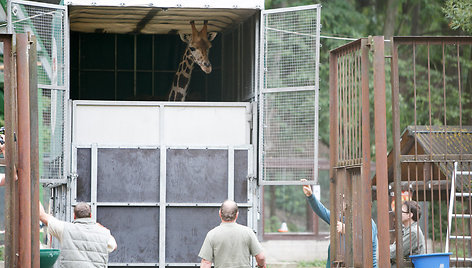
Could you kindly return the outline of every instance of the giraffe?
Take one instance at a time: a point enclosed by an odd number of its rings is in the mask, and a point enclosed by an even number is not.
[[[211,42],[216,36],[216,32],[207,33],[207,26],[208,22],[206,19],[200,32],[196,29],[194,21],[190,21],[192,29],[192,34],[187,34],[179,33],[180,37],[183,42],[187,43],[187,47],[173,79],[172,85],[168,100],[176,100],[178,94],[182,95],[181,101],[185,101],[186,96],[191,77],[192,71],[194,67],[194,63],[197,63],[206,74],[211,73],[212,67],[208,57],[209,57],[209,50],[211,47]]]

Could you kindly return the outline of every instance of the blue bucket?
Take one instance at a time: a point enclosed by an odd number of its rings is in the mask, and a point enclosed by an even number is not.
[[[449,268],[449,264],[450,256],[453,253],[433,253],[433,254],[411,255],[409,256],[415,268]]]

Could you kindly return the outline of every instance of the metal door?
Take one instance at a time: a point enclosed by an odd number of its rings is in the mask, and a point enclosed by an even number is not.
[[[363,38],[330,51],[330,201],[331,217],[330,221],[331,231],[331,266],[362,267],[373,267],[373,245],[376,237],[372,235],[373,224],[371,212],[372,203],[371,196],[371,183],[370,169],[371,154],[369,88],[369,75],[370,71],[369,50],[373,49],[374,95],[376,170],[377,179],[378,221],[378,267],[389,267],[389,259],[387,166],[385,97],[384,44],[383,37],[375,37],[371,39]],[[345,223],[345,234],[338,234],[336,228],[338,221]]]
[[[111,230],[118,243],[118,249],[110,255],[110,267],[123,266],[195,267],[199,265],[198,253],[207,232],[219,224],[218,209],[222,201],[229,199],[236,201],[240,208],[238,223],[257,229],[257,182],[252,179],[254,171],[253,148],[249,143],[250,124],[247,120],[250,107],[249,103],[184,103],[73,101],[73,169],[78,177],[73,183],[73,202],[89,202],[92,207],[92,214],[102,224]],[[125,130],[121,131],[123,120],[128,122]],[[187,127],[191,124],[198,128],[191,130]],[[229,128],[230,134],[222,133]],[[90,115],[97,117],[90,120]],[[228,139],[231,134],[234,138]]]
[[[259,101],[259,181],[260,185],[277,185],[300,184],[299,180],[305,178],[316,182],[318,170],[318,108],[320,27],[320,5],[306,6],[262,11],[261,28],[260,60]]]
[[[70,151],[67,129],[67,102],[69,94],[69,58],[68,54],[69,46],[67,11],[67,7],[58,5],[26,1],[14,0],[8,2],[7,9],[9,33],[29,33],[36,36],[37,44],[37,54],[38,64],[37,69],[38,91],[39,142],[40,146],[39,151],[40,182],[54,188],[52,194],[55,198],[55,213],[58,218],[67,219],[67,201],[69,196],[67,188],[67,176],[69,175]]]

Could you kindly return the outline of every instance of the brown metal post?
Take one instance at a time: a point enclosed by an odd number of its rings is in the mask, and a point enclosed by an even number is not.
[[[337,162],[338,143],[337,138],[338,128],[337,117],[338,119],[337,107],[338,103],[337,102],[338,97],[337,94],[337,57],[334,53],[330,53],[330,74],[329,78],[330,86],[330,175],[330,208],[331,212],[330,217],[330,250],[331,262],[330,266],[333,267],[333,261],[336,255],[336,250],[337,246],[336,241],[336,225],[332,223],[336,222],[336,184],[336,179],[335,181],[336,173],[335,166]]]
[[[27,34],[17,34],[17,58],[18,102],[18,138],[19,160],[18,169],[19,189],[18,188],[19,199],[19,267],[31,267],[31,185],[30,180],[31,176],[30,163],[30,133],[29,90],[29,76],[28,53],[28,39]]]
[[[365,38],[361,40],[361,76],[362,98],[362,157],[361,178],[363,187],[361,189],[361,199],[363,235],[363,253],[364,267],[373,267],[372,236],[372,220],[371,222],[372,214],[372,184],[370,174],[371,153],[370,150],[370,122],[369,87],[369,48],[367,45],[367,39]]]
[[[16,171],[15,167],[16,151],[16,143],[14,138],[15,124],[16,105],[14,100],[15,98],[14,61],[12,47],[12,34],[1,34],[1,40],[3,43],[4,53],[4,96],[5,135],[6,144],[5,153],[6,166],[5,171],[5,249],[4,253],[5,267],[15,267],[17,263],[16,252],[17,254],[17,246],[16,239],[18,236],[15,219],[16,211],[16,183],[14,179]]]
[[[385,82],[384,36],[375,36],[373,39],[374,56],[373,54],[374,86],[374,109],[375,137],[376,159],[377,192],[378,208],[378,224],[379,256],[379,267],[390,267],[389,249],[388,198],[388,181],[387,158],[386,118],[386,105]]]
[[[399,93],[398,56],[398,47],[396,47],[392,38],[392,48],[391,71],[392,95],[393,139],[393,167],[395,202],[395,219],[396,241],[396,262],[398,267],[403,267],[402,232],[401,233],[402,228],[401,215],[402,217],[401,185],[400,140],[400,126]]]
[[[37,75],[37,69],[36,36],[29,36],[29,89],[30,98],[29,102],[30,106],[30,124],[31,152],[31,200],[32,200],[31,207],[31,250],[32,260],[31,267],[40,267],[40,257],[39,244],[40,240],[39,227],[39,154],[39,139],[38,134],[39,128],[38,98]]]

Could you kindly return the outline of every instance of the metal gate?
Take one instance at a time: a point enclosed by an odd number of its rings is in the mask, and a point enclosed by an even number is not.
[[[304,178],[317,182],[318,172],[318,113],[320,22],[320,4],[302,7],[278,9],[262,11],[261,30],[261,50],[259,108],[259,183],[263,185],[277,185],[300,184],[299,180]]]
[[[393,144],[392,165],[389,170],[389,181],[394,185],[395,199],[395,211],[400,211],[400,196],[405,195],[410,199],[421,203],[423,216],[417,221],[422,230],[426,241],[425,249],[427,253],[452,252],[451,265],[459,267],[470,267],[472,263],[472,203],[471,199],[472,185],[472,110],[471,106],[472,70],[470,64],[472,56],[472,37],[394,37],[392,47],[392,68]],[[401,237],[401,226],[397,223],[397,242]],[[400,221],[401,217],[400,213],[396,213],[396,222]],[[401,243],[397,243],[397,252],[401,250]],[[397,254],[397,263],[403,261]]]
[[[207,232],[219,224],[218,209],[222,201],[229,199],[236,201],[240,208],[238,223],[257,229],[258,186],[254,178],[254,151],[250,141],[250,105],[246,103],[166,103],[73,101],[73,169],[77,175],[72,185],[72,205],[80,201],[90,203],[97,221],[110,229],[118,244],[118,249],[110,255],[110,267],[123,266],[195,267],[199,265],[198,253]],[[120,122],[126,122],[125,128]]]
[[[331,266],[362,267],[373,267],[373,243],[376,243],[376,237],[372,232],[374,228],[371,212],[372,203],[371,196],[371,181],[370,168],[371,162],[370,111],[369,98],[370,92],[369,83],[370,63],[369,58],[370,50],[373,49],[373,86],[374,96],[376,172],[377,176],[378,222],[378,240],[379,256],[378,267],[385,267],[389,264],[387,186],[387,168],[386,164],[387,146],[386,142],[384,44],[383,37],[375,37],[371,39],[363,38],[338,48],[330,52],[330,175],[331,181],[330,188]],[[345,223],[345,235],[337,234],[336,227],[338,221]]]

